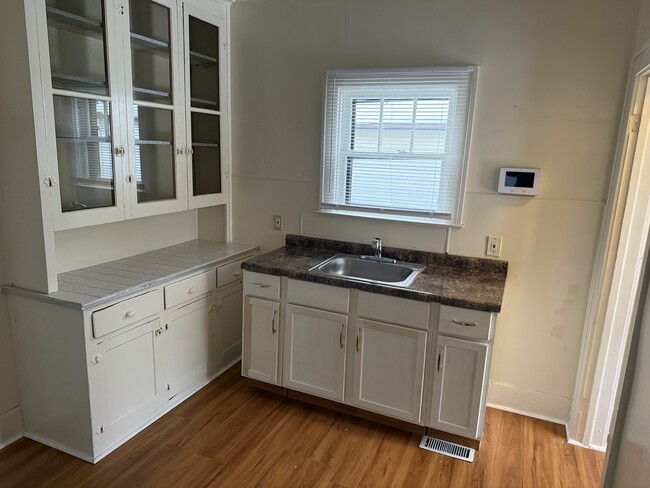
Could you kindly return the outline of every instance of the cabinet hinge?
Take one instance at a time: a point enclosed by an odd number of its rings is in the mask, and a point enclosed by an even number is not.
[[[166,384],[166,390],[169,391],[171,390],[171,388],[170,384]]]
[[[630,133],[638,133],[639,128],[641,119],[641,114],[631,114],[630,117],[629,121],[628,130]]]
[[[100,354],[95,354],[97,355],[93,355],[90,359],[90,363],[94,365],[99,363],[101,361],[102,357]]]
[[[101,425],[96,429],[96,433],[99,434],[103,434],[104,432],[104,427],[105,426]]]

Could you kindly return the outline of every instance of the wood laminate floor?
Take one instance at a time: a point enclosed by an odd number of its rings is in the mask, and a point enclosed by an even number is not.
[[[258,486],[281,487],[490,487],[598,487],[604,454],[568,445],[565,441],[562,426],[488,408],[482,445],[472,464],[428,452],[419,448],[419,436],[252,388],[239,375],[239,364],[226,373],[98,463],[92,465],[27,439],[21,439],[0,452],[0,487],[245,487]]]

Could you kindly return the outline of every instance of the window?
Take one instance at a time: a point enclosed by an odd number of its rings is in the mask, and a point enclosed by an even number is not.
[[[463,196],[463,186],[467,157],[477,66],[468,67],[397,69],[391,70],[329,71],[326,78],[325,119],[321,184],[321,210],[342,213],[384,217],[403,220],[444,223],[459,226]]]

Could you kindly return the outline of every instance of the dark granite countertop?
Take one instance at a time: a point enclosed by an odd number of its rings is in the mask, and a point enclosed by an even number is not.
[[[347,279],[313,274],[308,271],[316,265],[338,253],[342,253],[355,255],[373,253],[369,245],[291,235],[287,235],[285,246],[243,262],[242,268],[249,271],[288,277],[301,280],[357,289],[365,291],[454,306],[490,312],[500,312],[508,266],[506,261],[458,256],[393,248],[384,248],[383,255],[397,260],[425,264],[425,268],[407,288],[393,287],[355,281]]]

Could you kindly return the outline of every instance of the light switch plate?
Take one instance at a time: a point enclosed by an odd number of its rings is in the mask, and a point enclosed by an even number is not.
[[[488,256],[499,257],[501,254],[502,241],[502,237],[498,236],[487,236],[486,255]]]

